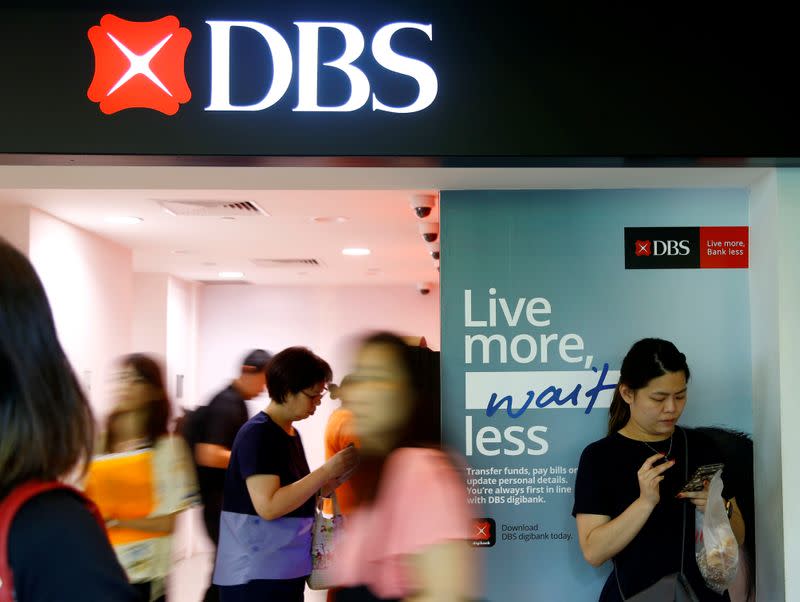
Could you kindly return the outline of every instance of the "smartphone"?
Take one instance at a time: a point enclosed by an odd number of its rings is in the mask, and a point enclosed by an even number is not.
[[[704,487],[704,481],[709,480],[720,470],[725,466],[721,463],[716,463],[714,464],[709,464],[698,467],[689,481],[685,484],[680,493],[702,491]]]

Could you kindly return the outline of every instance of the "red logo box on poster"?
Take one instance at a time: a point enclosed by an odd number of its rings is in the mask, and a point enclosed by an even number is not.
[[[748,227],[744,226],[734,227],[701,227],[699,248],[700,254],[700,268],[749,268],[749,236]]]

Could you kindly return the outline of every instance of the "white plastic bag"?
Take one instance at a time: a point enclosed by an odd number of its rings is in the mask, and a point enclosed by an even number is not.
[[[720,470],[711,479],[705,513],[696,508],[695,523],[695,548],[698,567],[708,587],[719,594],[723,593],[732,583],[736,576],[738,565],[738,544],[731,528],[722,496],[723,484]]]

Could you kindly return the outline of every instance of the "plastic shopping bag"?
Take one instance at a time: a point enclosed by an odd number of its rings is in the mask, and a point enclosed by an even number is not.
[[[736,576],[738,565],[738,544],[733,533],[722,496],[723,484],[720,470],[711,479],[705,513],[696,508],[695,523],[695,550],[698,567],[708,587],[719,594],[723,593],[732,583]]]

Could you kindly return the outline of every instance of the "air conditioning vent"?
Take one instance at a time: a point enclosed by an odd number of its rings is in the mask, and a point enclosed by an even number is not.
[[[250,261],[257,266],[264,268],[293,268],[302,267],[309,268],[324,267],[323,263],[316,259],[290,258],[255,258]]]
[[[195,200],[191,199],[173,200],[155,199],[157,203],[169,213],[176,216],[201,217],[256,217],[260,216],[269,217],[269,213],[264,210],[252,201],[224,200]]]

